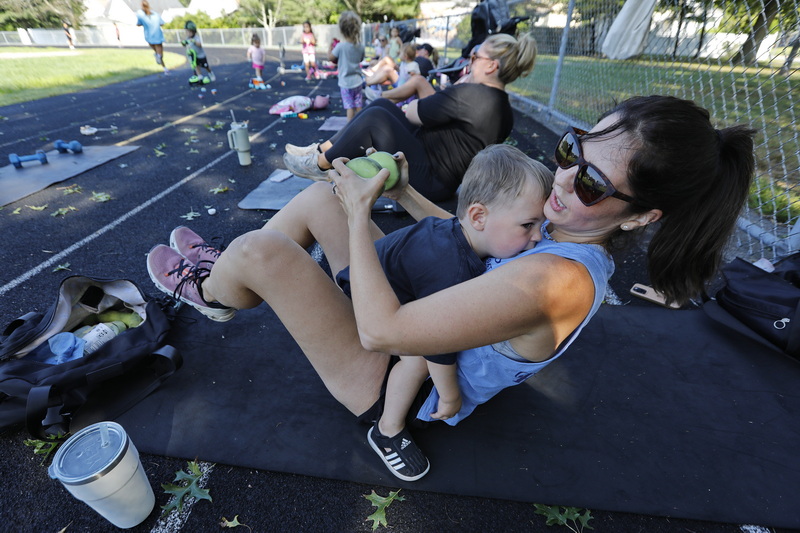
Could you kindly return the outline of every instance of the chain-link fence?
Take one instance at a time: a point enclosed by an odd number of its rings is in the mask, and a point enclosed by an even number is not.
[[[603,0],[539,0],[534,4],[515,4],[509,14],[530,17],[516,28],[521,32],[532,31],[540,47],[535,73],[511,85],[516,101],[556,129],[567,123],[590,127],[602,113],[629,96],[641,94],[666,94],[693,100],[709,109],[718,128],[745,122],[759,129],[756,141],[757,174],[750,201],[741,218],[734,253],[751,258],[765,257],[773,259],[800,249],[800,130],[795,109],[796,92],[800,86],[800,58],[795,58],[800,47],[799,0]],[[458,57],[472,36],[469,12],[394,23],[364,26],[363,38],[368,47],[378,34],[389,34],[389,25],[398,24],[438,49],[440,66]],[[266,47],[299,48],[300,26],[269,29],[201,29],[205,44],[248,47],[252,33],[258,33]],[[336,26],[314,25],[321,52],[338,32]],[[76,45],[99,44],[104,33],[95,29],[76,32]],[[181,30],[167,30],[167,42],[177,43],[183,38]],[[128,28],[122,28],[123,44],[127,44]],[[63,32],[53,31],[53,38],[64,40]],[[11,45],[16,35],[2,37]]]

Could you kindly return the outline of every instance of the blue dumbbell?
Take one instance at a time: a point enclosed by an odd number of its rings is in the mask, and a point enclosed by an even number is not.
[[[76,139],[68,143],[64,141],[59,139],[54,142],[54,147],[61,153],[65,153],[70,150],[76,154],[81,153],[83,149],[80,143]]]
[[[41,150],[37,150],[35,154],[31,155],[23,156],[19,156],[16,154],[9,154],[9,162],[19,169],[22,168],[22,162],[33,161],[39,160],[41,164],[48,164],[46,153]]]

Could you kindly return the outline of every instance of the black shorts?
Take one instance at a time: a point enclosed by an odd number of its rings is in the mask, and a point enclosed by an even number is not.
[[[383,382],[378,400],[365,412],[357,417],[358,422],[365,425],[372,425],[379,419],[382,414],[385,400],[386,389],[391,368],[401,359],[397,356],[393,355],[390,360]],[[427,379],[418,392],[410,408],[406,418],[406,423],[408,427],[423,428],[427,427],[431,422],[416,418],[416,415],[430,394],[433,387],[433,383],[432,379]]]

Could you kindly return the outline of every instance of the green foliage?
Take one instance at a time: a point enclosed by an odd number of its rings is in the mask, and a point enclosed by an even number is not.
[[[723,10],[724,14],[719,24],[714,31],[736,33],[749,34],[759,14],[763,11],[765,5],[778,0],[714,0],[714,5],[719,9]],[[798,21],[798,15],[796,5],[791,2],[779,2],[778,15],[770,22],[769,32],[773,33],[781,28],[785,29],[790,28]]]
[[[64,21],[75,27],[80,27],[83,15],[86,9],[83,1],[79,0],[0,0],[0,31],[14,31],[18,28],[61,28]]]
[[[24,446],[34,447],[33,454],[43,456],[40,465],[44,465],[49,458],[51,454],[55,452],[58,448],[66,439],[66,435],[59,433],[60,434],[46,436],[46,440],[34,439],[28,439],[23,441]]]
[[[568,507],[552,506],[540,504],[534,504],[536,509],[536,513],[546,517],[546,525],[550,526],[555,525],[560,525],[566,527],[576,533],[580,533],[585,529],[594,529],[587,524],[592,519],[590,511],[587,508],[582,514],[580,509],[573,507]]]
[[[764,178],[757,178],[752,184],[748,201],[748,205],[752,208],[757,209],[761,214],[774,216],[777,221],[783,223],[788,223],[800,218],[800,194],[789,188],[772,182]]]
[[[368,516],[366,520],[373,520],[372,529],[373,531],[380,526],[388,527],[388,525],[385,513],[387,508],[395,499],[399,501],[405,501],[404,497],[398,495],[400,490],[391,492],[388,497],[379,496],[373,489],[372,494],[364,496],[377,509],[374,513]]]
[[[165,516],[175,510],[181,513],[185,500],[190,498],[212,500],[208,489],[203,489],[198,486],[202,473],[198,464],[195,460],[187,463],[189,472],[181,470],[177,472],[174,481],[180,484],[161,484],[164,491],[172,496],[169,503],[161,507],[163,510],[162,516]]]

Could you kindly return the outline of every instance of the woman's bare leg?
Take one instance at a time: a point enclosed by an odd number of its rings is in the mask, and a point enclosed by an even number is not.
[[[346,218],[328,184],[319,183],[311,186],[282,210],[263,228],[238,237],[223,253],[202,285],[205,298],[239,309],[255,307],[264,301],[270,306],[298,344],[332,395],[354,414],[361,414],[371,407],[378,398],[388,363],[388,355],[366,351],[360,344],[351,302],[304,249],[315,240],[319,240],[335,273],[348,263],[347,227]],[[374,227],[376,238],[381,235],[380,229]]]

